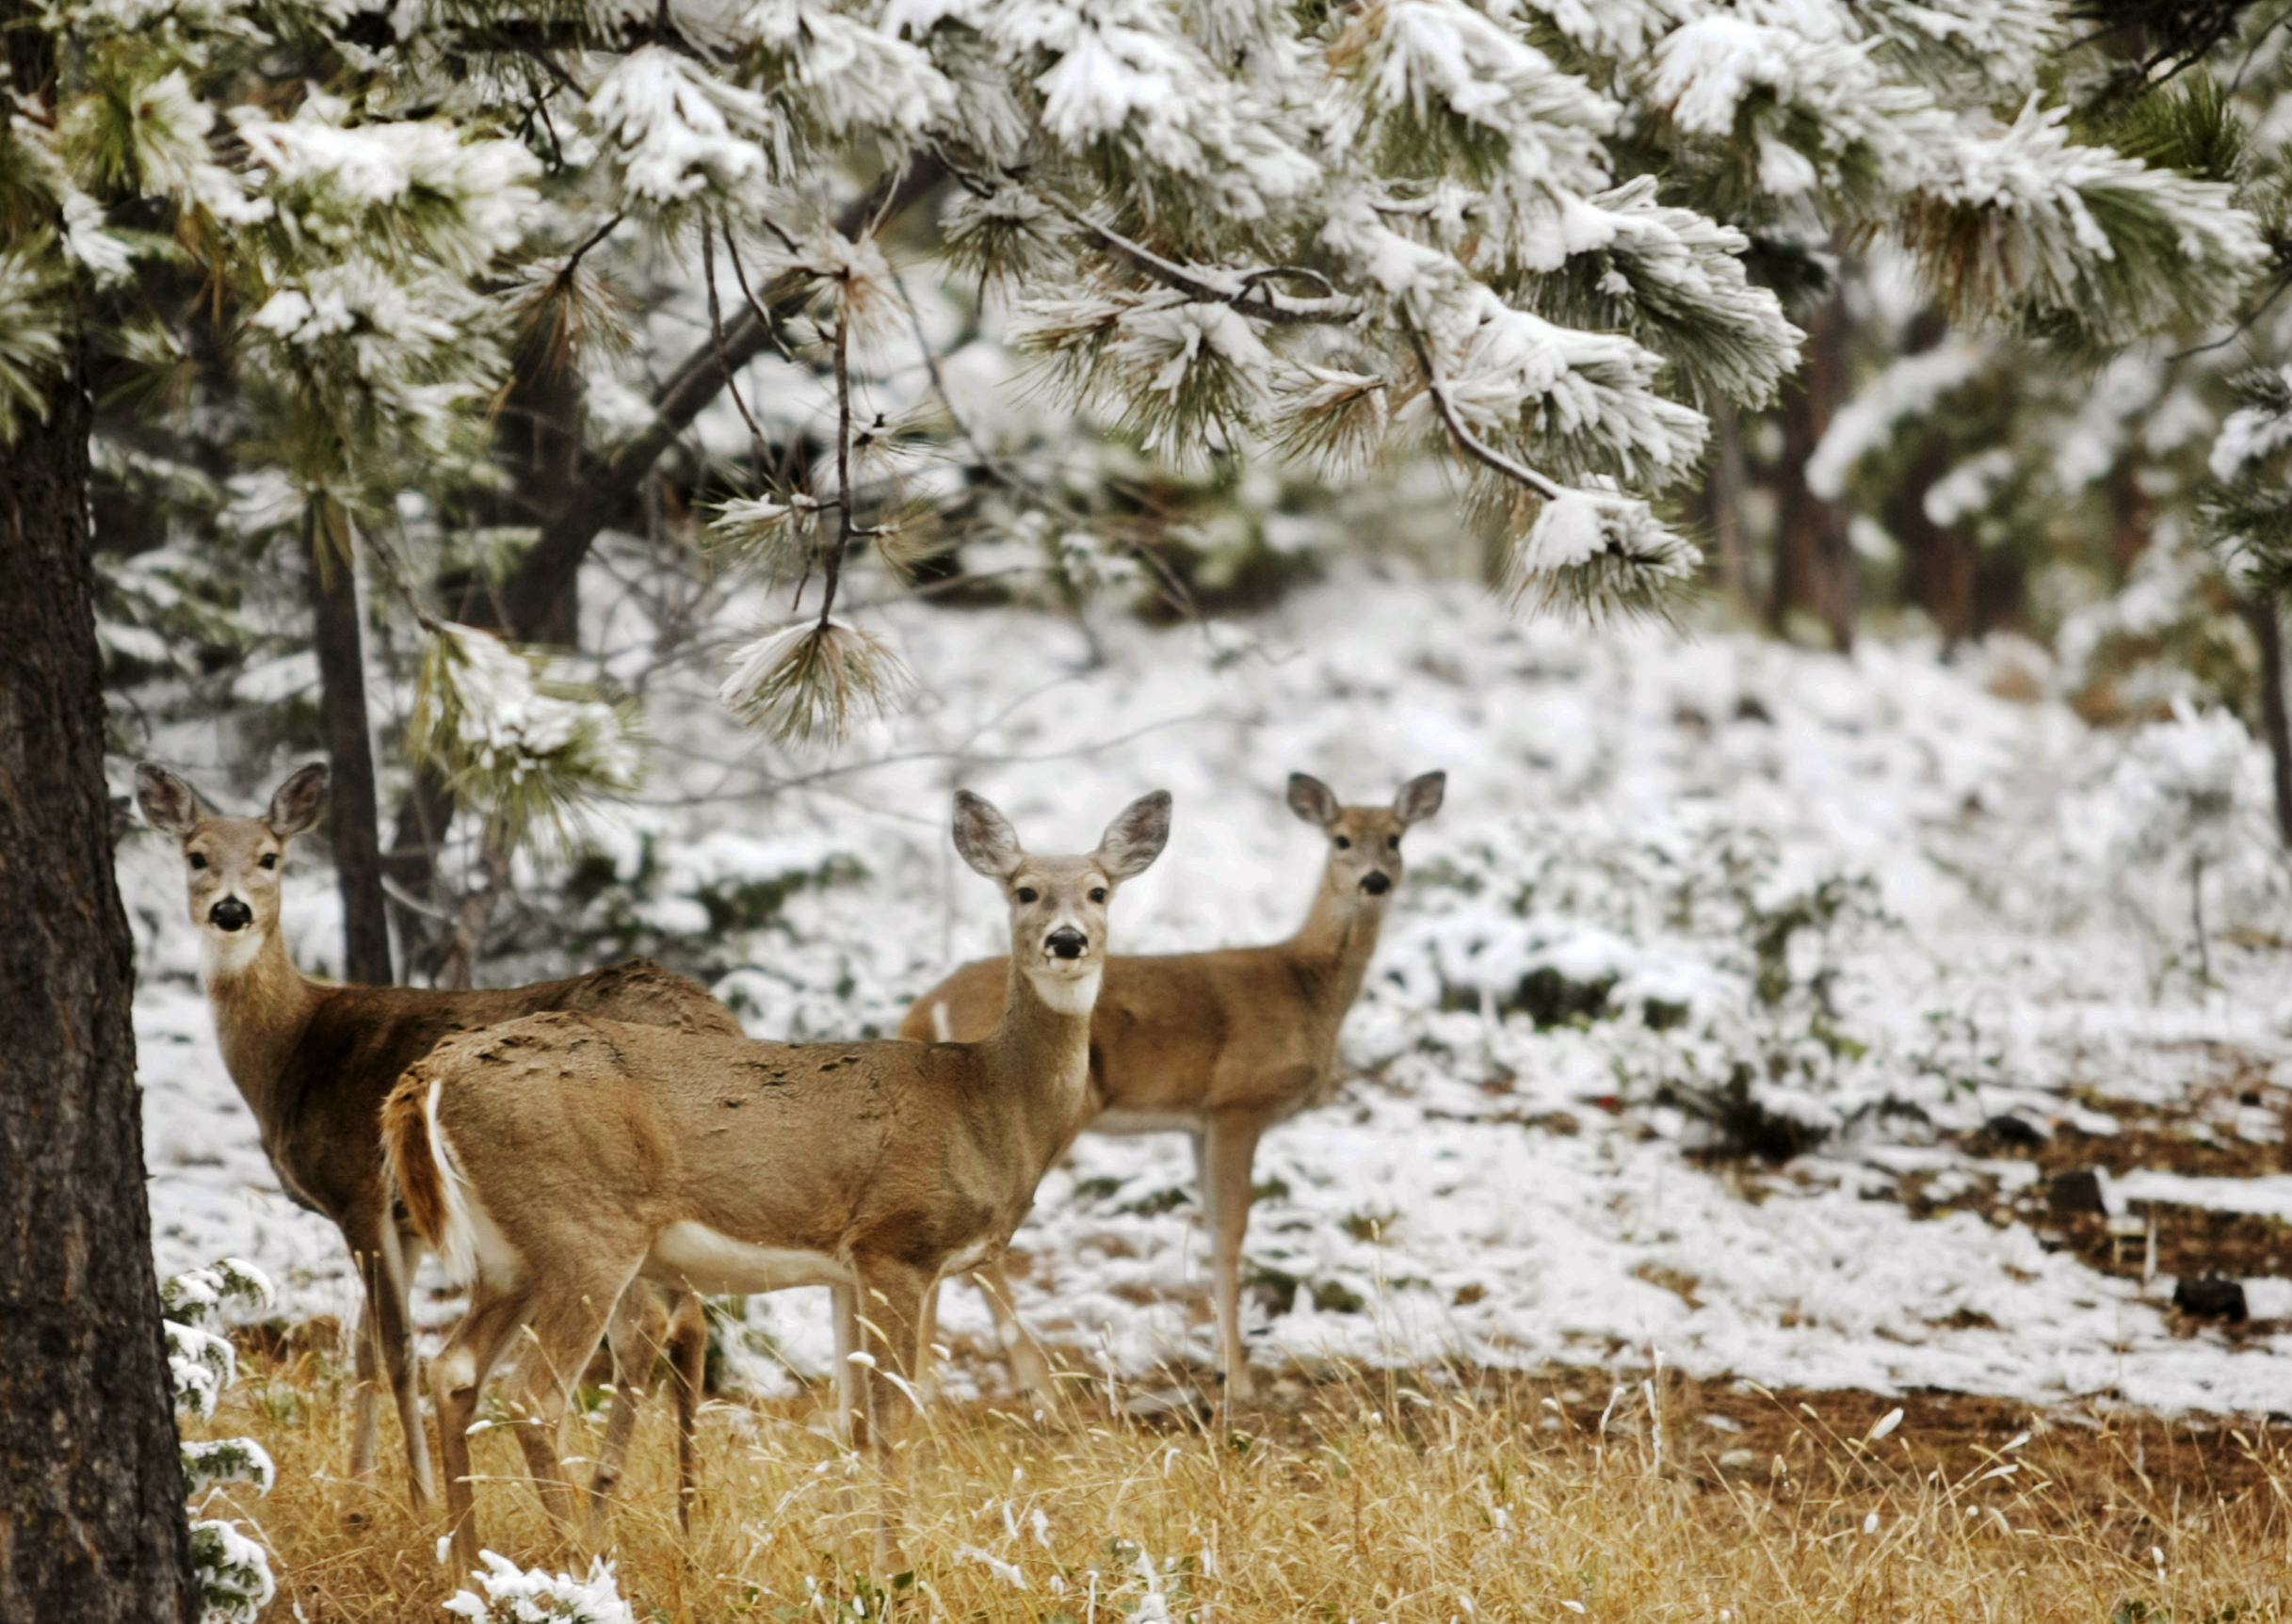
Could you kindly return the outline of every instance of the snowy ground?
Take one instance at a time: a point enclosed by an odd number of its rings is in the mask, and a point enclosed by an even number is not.
[[[947,847],[944,796],[959,781],[990,794],[1041,849],[1079,849],[1131,796],[1160,785],[1176,796],[1176,833],[1165,860],[1116,902],[1117,946],[1155,952],[1282,936],[1303,910],[1322,844],[1283,807],[1284,775],[1308,769],[1352,799],[1383,799],[1408,775],[1446,768],[1447,807],[1410,837],[1411,870],[1348,1037],[1344,1097],[1267,1138],[1249,1246],[1256,1359],[1631,1366],[1649,1360],[1783,1386],[1948,1389],[2041,1401],[2099,1394],[2155,1409],[2292,1410],[2291,1279],[2251,1280],[2255,1325],[2232,1335],[2171,1312],[2171,1275],[2104,1274],[2058,1243],[2031,1159],[1967,1135],[1995,1117],[2106,1140],[2136,1117],[2277,1170],[2292,1064],[2292,995],[2282,986],[2284,883],[2266,831],[2264,760],[2237,730],[2195,718],[2133,736],[2091,732],[2044,692],[2042,656],[2009,646],[1943,665],[1930,648],[1869,641],[1848,661],[1733,635],[1611,634],[1510,619],[1476,587],[1348,573],[1257,622],[1157,631],[1110,619],[1095,668],[1073,623],[1030,612],[893,607],[877,615],[931,691],[832,763],[785,763],[732,726],[712,700],[719,642],[649,680],[654,782],[597,832],[621,881],[589,905],[589,923],[722,972],[716,985],[760,1037],[880,1032],[953,962],[998,948],[999,905]],[[149,833],[126,843],[120,868],[144,957],[137,1014],[161,1269],[240,1253],[271,1270],[294,1312],[341,1310],[347,1288],[334,1233],[279,1197],[207,1027],[173,853]],[[1023,1310],[1077,1353],[1139,1374],[1209,1353],[1186,1147],[1168,1137],[1083,1140],[1020,1234]],[[1779,1168],[1697,1156],[1714,1087],[1735,1075],[1760,1121],[1806,1123],[1825,1143]],[[2202,1176],[2156,1166],[2106,1182],[2111,1199],[2292,1216],[2292,1179]],[[774,922],[726,932],[702,899],[855,858],[865,876],[796,889]],[[826,1361],[825,1303],[799,1292],[751,1307],[751,1325],[800,1368]],[[333,927],[328,873],[307,858],[289,867],[290,929],[304,965],[323,964]],[[623,603],[599,627],[633,679],[651,658],[652,630]],[[2199,974],[2187,876],[2201,853],[2211,980]],[[223,743],[187,731],[158,745],[195,774]],[[985,1330],[977,1298],[952,1291],[944,1320],[958,1340]],[[760,598],[713,611],[727,637],[771,616]]]

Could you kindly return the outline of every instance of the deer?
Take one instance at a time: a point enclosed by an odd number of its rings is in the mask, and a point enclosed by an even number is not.
[[[328,767],[307,764],[279,785],[262,817],[230,817],[210,812],[186,779],[147,762],[137,767],[137,801],[150,825],[178,841],[186,865],[189,916],[200,933],[201,973],[226,1067],[258,1125],[263,1149],[287,1197],[336,1225],[352,1259],[363,1295],[354,1344],[356,1377],[350,1477],[367,1496],[378,1490],[379,1361],[384,1368],[405,1438],[412,1503],[424,1510],[437,1495],[417,1395],[410,1295],[422,1244],[392,1208],[379,1140],[384,1101],[402,1072],[445,1037],[542,1010],[587,1011],[689,1035],[739,1036],[733,1014],[698,984],[644,958],[571,977],[511,989],[458,991],[315,982],[296,969],[281,926],[281,876],[289,844],[315,824],[328,795]],[[615,1403],[596,1471],[606,1493],[617,1474],[654,1358],[638,1358],[638,1336],[667,1354],[677,1393],[682,1515],[687,1517],[697,1471],[693,1427],[707,1333],[697,1296],[672,1299],[664,1335],[659,1298],[634,1298],[625,1307]]]
[[[923,1368],[926,1307],[941,1278],[995,1256],[1029,1210],[1040,1177],[1068,1147],[1086,1105],[1091,1014],[1101,985],[1112,893],[1152,865],[1170,835],[1170,796],[1159,791],[1132,801],[1084,856],[1034,856],[993,804],[966,790],[956,794],[951,832],[959,854],[1005,894],[1010,939],[1002,1016],[970,1041],[921,1044],[894,1040],[789,1044],[636,1026],[587,1012],[539,1014],[446,1040],[409,1069],[383,1109],[389,1175],[418,1233],[470,1287],[468,1310],[432,1364],[454,1551],[474,1562],[477,1550],[467,1432],[483,1381],[514,1337],[530,1339],[505,1393],[535,1487],[560,1538],[595,1545],[605,1537],[605,1505],[593,1497],[582,1530],[556,1446],[571,1380],[633,1282],[683,1291],[746,1294],[825,1283],[857,1308],[849,1368],[853,1440],[888,1466]],[[897,1541],[887,1511],[877,1524],[878,1562],[889,1565]]]
[[[1335,1086],[1339,1030],[1362,986],[1392,896],[1403,875],[1401,841],[1408,828],[1437,813],[1444,800],[1446,773],[1435,771],[1408,780],[1389,807],[1342,805],[1328,785],[1301,772],[1288,779],[1286,799],[1295,815],[1325,831],[1329,852],[1311,907],[1294,937],[1269,945],[1170,956],[1118,956],[1107,958],[1090,1035],[1091,1112],[1083,1131],[1115,1135],[1180,1130],[1191,1138],[1204,1225],[1212,1240],[1218,1362],[1228,1402],[1249,1402],[1253,1391],[1239,1328],[1239,1268],[1252,1195],[1251,1170],[1257,1144],[1267,1129],[1324,1101]],[[943,1041],[974,1037],[1002,1019],[1007,973],[1002,959],[968,962],[912,1003],[899,1030],[906,1040]],[[1052,1395],[1048,1362],[1017,1321],[1008,1278],[998,1257],[975,1268],[1017,1382],[1041,1402]]]

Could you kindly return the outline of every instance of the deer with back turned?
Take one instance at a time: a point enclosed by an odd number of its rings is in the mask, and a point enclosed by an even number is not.
[[[223,817],[205,809],[188,781],[148,762],[137,768],[137,800],[151,825],[177,839],[186,863],[190,918],[200,934],[201,973],[226,1067],[257,1123],[264,1150],[288,1197],[331,1220],[344,1235],[363,1294],[354,1347],[357,1375],[351,1468],[353,1480],[370,1491],[377,1474],[378,1363],[384,1369],[404,1432],[413,1502],[420,1507],[435,1493],[416,1387],[409,1296],[422,1244],[391,1207],[380,1151],[381,1107],[400,1074],[443,1038],[542,1010],[584,1011],[693,1035],[738,1036],[732,1013],[696,983],[647,960],[633,960],[569,978],[515,989],[460,991],[332,984],[307,979],[294,965],[280,924],[282,866],[290,843],[318,820],[329,782],[324,765],[304,766],[278,787],[263,817]],[[697,1298],[674,1302],[667,1351],[677,1376],[680,1448],[687,1494],[694,1476],[691,1415],[706,1341]],[[651,1363],[625,1365],[597,1473],[609,1488]],[[634,1298],[619,1310],[649,1341],[658,1338],[659,1298]]]
[[[1362,986],[1393,892],[1403,875],[1401,841],[1409,827],[1439,812],[1446,775],[1434,771],[1404,783],[1390,807],[1341,805],[1328,786],[1305,774],[1291,775],[1286,800],[1297,816],[1324,829],[1328,858],[1306,920],[1294,937],[1277,944],[1181,955],[1111,957],[1090,1027],[1091,1116],[1083,1130],[1116,1134],[1181,1130],[1191,1136],[1204,1222],[1212,1242],[1219,1359],[1229,1399],[1247,1400],[1251,1387],[1238,1324],[1240,1255],[1252,1197],[1251,1169],[1258,1140],[1268,1128],[1322,1101],[1334,1083],[1339,1030]],[[912,1004],[900,1028],[901,1037],[921,1041],[973,1038],[1001,1019],[1007,972],[1001,959],[967,963]],[[1016,1322],[1008,1278],[997,1260],[976,1270],[1021,1384],[1047,1398],[1050,1375],[1042,1356]]]
[[[1028,1209],[1040,1176],[1068,1146],[1085,1103],[1090,1017],[1106,960],[1108,903],[1115,889],[1151,865],[1168,839],[1170,797],[1157,792],[1131,803],[1087,855],[1036,857],[989,802],[960,793],[952,833],[964,860],[1003,889],[1011,939],[1002,1017],[971,1041],[922,1045],[895,1040],[784,1044],[637,1027],[589,1015],[540,1015],[446,1041],[408,1071],[383,1111],[391,1177],[419,1231],[471,1285],[469,1311],[432,1365],[456,1552],[476,1558],[466,1429],[489,1370],[522,1330],[531,1337],[508,1395],[537,1491],[563,1536],[599,1539],[605,1506],[593,1499],[581,1532],[556,1444],[569,1389],[615,1301],[637,1281],[674,1290],[743,1294],[825,1283],[857,1305],[854,1432],[885,1456],[920,1374],[926,1305],[940,1278],[997,1254]],[[879,1560],[894,1546],[890,1517],[879,1522]]]

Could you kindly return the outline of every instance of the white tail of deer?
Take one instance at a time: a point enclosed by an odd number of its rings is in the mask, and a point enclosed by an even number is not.
[[[419,1506],[435,1492],[415,1384],[409,1294],[423,1243],[393,1220],[379,1145],[381,1106],[401,1072],[444,1037],[543,1009],[581,1009],[696,1033],[739,1034],[732,1014],[694,982],[643,960],[519,989],[467,991],[332,985],[308,980],[294,966],[280,925],[282,867],[291,842],[316,823],[328,790],[327,768],[310,764],[282,782],[263,817],[222,817],[204,810],[195,790],[175,773],[147,762],[137,768],[137,802],[152,826],[177,838],[186,862],[190,919],[200,931],[202,976],[226,1066],[258,1124],[264,1148],[287,1195],[337,1225],[357,1268],[364,1294],[354,1345],[358,1380],[351,1463],[354,1479],[371,1490],[376,1474],[379,1362],[385,1368],[405,1436],[412,1496]],[[678,1304],[669,1350],[678,1379],[685,1480],[693,1481],[689,1418],[706,1340],[697,1300]],[[621,1391],[597,1472],[608,1487],[653,1360],[621,1368]],[[623,1345],[635,1356],[638,1336],[658,1339],[656,1300],[632,1297]]]
[[[1092,1100],[1101,1111],[1084,1129],[1111,1134],[1179,1130],[1191,1134],[1205,1225],[1212,1239],[1219,1359],[1229,1398],[1247,1399],[1251,1386],[1239,1329],[1239,1266],[1251,1197],[1251,1167],[1258,1140],[1267,1128],[1319,1101],[1333,1085],[1339,1029],[1361,987],[1393,893],[1403,875],[1401,843],[1408,827],[1439,812],[1446,775],[1435,771],[1404,783],[1390,807],[1344,806],[1325,784],[1302,773],[1289,779],[1287,802],[1299,817],[1324,829],[1329,850],[1318,888],[1301,928],[1289,941],[1266,946],[1163,957],[1109,957],[1092,1027]],[[914,1002],[902,1023],[902,1038],[975,1037],[1002,1019],[1006,970],[1000,959],[965,965]],[[1009,1286],[998,1261],[977,1270],[1017,1376],[1041,1398],[1049,1394],[1048,1366],[1011,1313]]]
[[[444,1042],[406,1074],[384,1109],[384,1134],[393,1179],[420,1234],[444,1255],[472,1260],[470,1309],[432,1368],[457,1552],[475,1560],[467,1431],[485,1375],[522,1328],[533,1339],[508,1391],[537,1489],[560,1530],[573,1534],[573,1497],[556,1449],[567,1392],[620,1294],[636,1279],[701,1292],[750,1293],[824,1283],[854,1294],[864,1357],[853,1366],[861,1434],[883,1453],[922,1364],[925,1304],[940,1278],[997,1254],[1028,1209],[1038,1180],[1070,1141],[1086,1098],[1090,1016],[1106,961],[1107,904],[1114,890],[1152,863],[1168,839],[1170,797],[1158,792],[1132,803],[1083,857],[1031,856],[992,805],[964,792],[956,797],[953,838],[964,860],[1004,890],[1012,942],[1004,1017],[972,1041],[781,1044],[641,1028],[587,1016],[540,1015]],[[889,1518],[880,1527],[879,1559],[889,1560]],[[587,1536],[601,1536],[594,1503]]]

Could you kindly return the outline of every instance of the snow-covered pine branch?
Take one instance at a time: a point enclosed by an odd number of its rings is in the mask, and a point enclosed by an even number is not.
[[[178,1414],[204,1420],[213,1416],[220,1394],[235,1380],[235,1359],[221,1317],[230,1307],[256,1310],[271,1307],[276,1293],[267,1278],[252,1265],[237,1259],[228,1259],[173,1277],[161,1284],[160,1296]],[[199,1519],[190,1525],[193,1573],[199,1586],[201,1624],[251,1624],[276,1592],[267,1551],[226,1519]],[[216,1489],[234,1484],[249,1484],[258,1495],[270,1492],[277,1473],[270,1456],[254,1439],[234,1438],[183,1442],[179,1445],[187,1495],[197,1508],[204,1505]]]
[[[585,803],[595,796],[624,795],[638,786],[645,769],[636,704],[609,702],[589,683],[551,674],[548,656],[512,648],[487,631],[446,623],[429,627],[407,748],[414,762],[437,767],[461,796],[482,810],[511,848],[530,835],[563,837]]]
[[[0,399],[24,398],[71,329],[72,296],[161,248],[127,226],[134,209],[162,204],[238,303],[241,376],[298,485],[341,506],[374,505],[415,463],[486,477],[485,410],[502,397],[515,347],[540,330],[584,381],[596,458],[619,500],[722,383],[767,346],[790,358],[798,387],[734,400],[748,449],[694,448],[709,476],[834,523],[783,563],[823,586],[863,543],[896,558],[902,526],[852,469],[885,451],[921,388],[884,399],[906,325],[892,264],[928,253],[918,232],[835,217],[885,174],[949,173],[938,243],[1044,355],[1076,435],[1115,428],[1170,469],[1293,457],[1330,474],[1430,449],[1505,526],[1530,602],[1656,607],[1692,575],[1693,544],[1664,530],[1662,498],[1696,475],[1715,405],[1765,406],[1797,365],[1800,335],[1745,262],[1753,231],[1903,245],[1961,319],[2070,325],[2101,345],[2232,311],[2266,250],[2225,183],[2108,146],[2073,117],[2068,0],[1759,1],[1371,0],[1318,9],[1245,0],[763,0],[574,13],[496,0],[391,15],[384,39],[347,45],[320,6],[171,9],[157,27],[128,0],[63,7],[111,83],[139,86],[136,121],[101,120],[91,76],[47,135],[18,121],[6,137],[57,229],[37,258],[0,276]],[[332,56],[329,91],[234,92],[282,40]],[[760,466],[765,442],[835,446],[833,457]],[[619,354],[615,309],[659,303]],[[1614,545],[1582,552],[1588,515]]]

